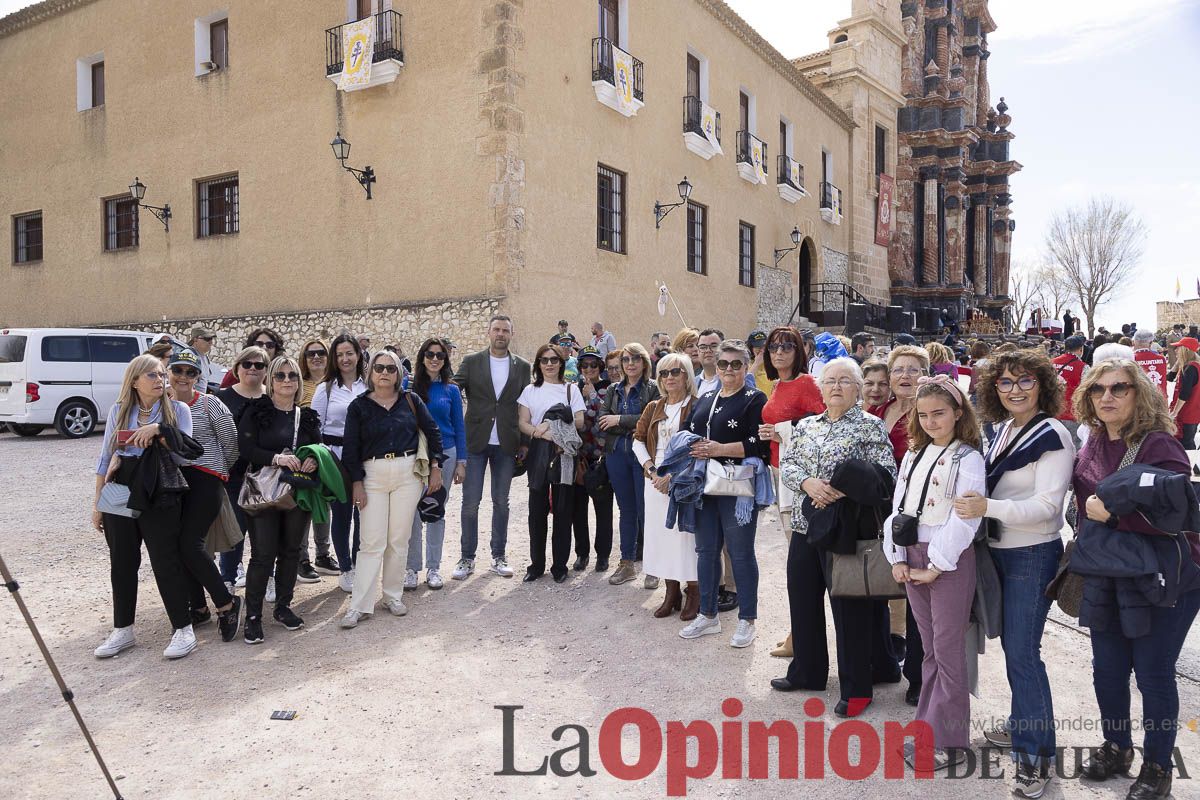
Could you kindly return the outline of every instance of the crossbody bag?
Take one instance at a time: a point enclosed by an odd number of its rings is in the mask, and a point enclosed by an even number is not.
[[[754,467],[745,465],[724,463],[717,459],[711,458],[707,460],[704,494],[718,496],[754,497]],[[706,423],[706,438],[711,439],[711,422],[719,396],[719,392],[714,395]]]

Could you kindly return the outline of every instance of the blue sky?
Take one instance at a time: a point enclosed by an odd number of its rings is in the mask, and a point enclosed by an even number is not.
[[[1149,240],[1137,276],[1116,302],[1101,310],[1098,321],[1111,329],[1128,320],[1153,325],[1156,300],[1174,300],[1176,278],[1183,284],[1182,298],[1196,298],[1200,268],[1197,241],[1200,223],[1200,0],[992,0],[990,7],[999,29],[989,38],[992,55],[989,64],[993,102],[1004,95],[1013,117],[1013,157],[1025,166],[1013,180],[1014,262],[1029,265],[1039,260],[1045,226],[1053,213],[1105,193],[1132,203],[1149,228]],[[826,32],[850,13],[851,0],[726,0],[786,56],[795,57],[827,47]],[[0,0],[0,16],[28,5],[27,0]]]

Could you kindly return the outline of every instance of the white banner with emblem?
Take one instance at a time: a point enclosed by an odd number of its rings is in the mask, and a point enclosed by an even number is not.
[[[764,143],[755,137],[751,137],[750,156],[760,183],[765,184],[768,182],[767,169],[764,156]]]
[[[633,57],[628,53],[612,44],[612,53],[614,85],[616,89],[618,102],[622,112],[628,114],[634,112]]]
[[[717,138],[716,125],[716,120],[717,116],[715,110],[706,103],[701,103],[701,127],[707,140],[713,148],[716,154],[723,155],[723,151]]]
[[[789,171],[789,176],[792,183],[796,188],[802,188],[803,186],[802,169],[800,164],[793,159],[789,159],[788,163]]]
[[[343,68],[338,84],[340,90],[347,91],[365,86],[370,82],[374,40],[375,20],[372,16],[355,22],[342,26]]]

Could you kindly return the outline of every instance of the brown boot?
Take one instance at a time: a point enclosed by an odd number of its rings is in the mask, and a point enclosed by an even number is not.
[[[700,597],[698,583],[694,582],[687,582],[685,590],[682,611],[679,618],[684,621],[694,620],[698,615],[700,604]]]
[[[654,611],[653,615],[657,618],[665,618],[672,615],[676,611],[680,610],[682,603],[682,594],[679,581],[667,579],[666,582],[666,592],[664,600],[658,609]]]
[[[769,654],[774,657],[791,658],[794,656],[792,634],[789,633],[786,639],[775,647]]]

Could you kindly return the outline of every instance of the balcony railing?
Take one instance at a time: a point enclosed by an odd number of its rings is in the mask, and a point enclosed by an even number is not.
[[[373,16],[375,24],[372,64],[387,60],[403,61],[401,14],[392,10],[387,10]],[[342,24],[326,30],[327,75],[333,75],[342,72],[344,63]]]
[[[746,130],[739,130],[736,135],[736,158],[737,162],[748,163],[753,164],[752,151],[752,142],[758,142],[761,146],[761,155],[763,164],[768,164],[768,148],[766,143]]]
[[[777,183],[787,185],[799,190],[804,190],[804,167],[788,156],[782,154],[777,157]],[[793,164],[796,168],[796,176],[793,176]]]
[[[683,133],[694,133],[702,137],[706,136],[701,123],[702,115],[702,103],[699,97],[686,95],[683,99]],[[715,138],[719,144],[721,140],[721,116],[719,112],[714,112],[715,120]]]
[[[613,56],[613,49],[614,43],[610,40],[598,37],[592,40],[592,81],[605,81],[615,86],[615,68]],[[633,63],[633,97],[639,101],[644,101],[644,80],[643,75],[644,69],[643,62],[631,55]]]
[[[820,187],[820,208],[840,211],[842,207],[842,190],[829,182],[821,182]]]
[[[887,310],[884,306],[874,303],[848,284],[833,282],[823,282],[801,287],[801,298],[789,319],[789,323],[801,315],[821,327],[846,327],[847,334],[859,332],[864,328],[887,329]],[[864,306],[862,325],[849,326],[853,315],[850,308],[852,304]]]

